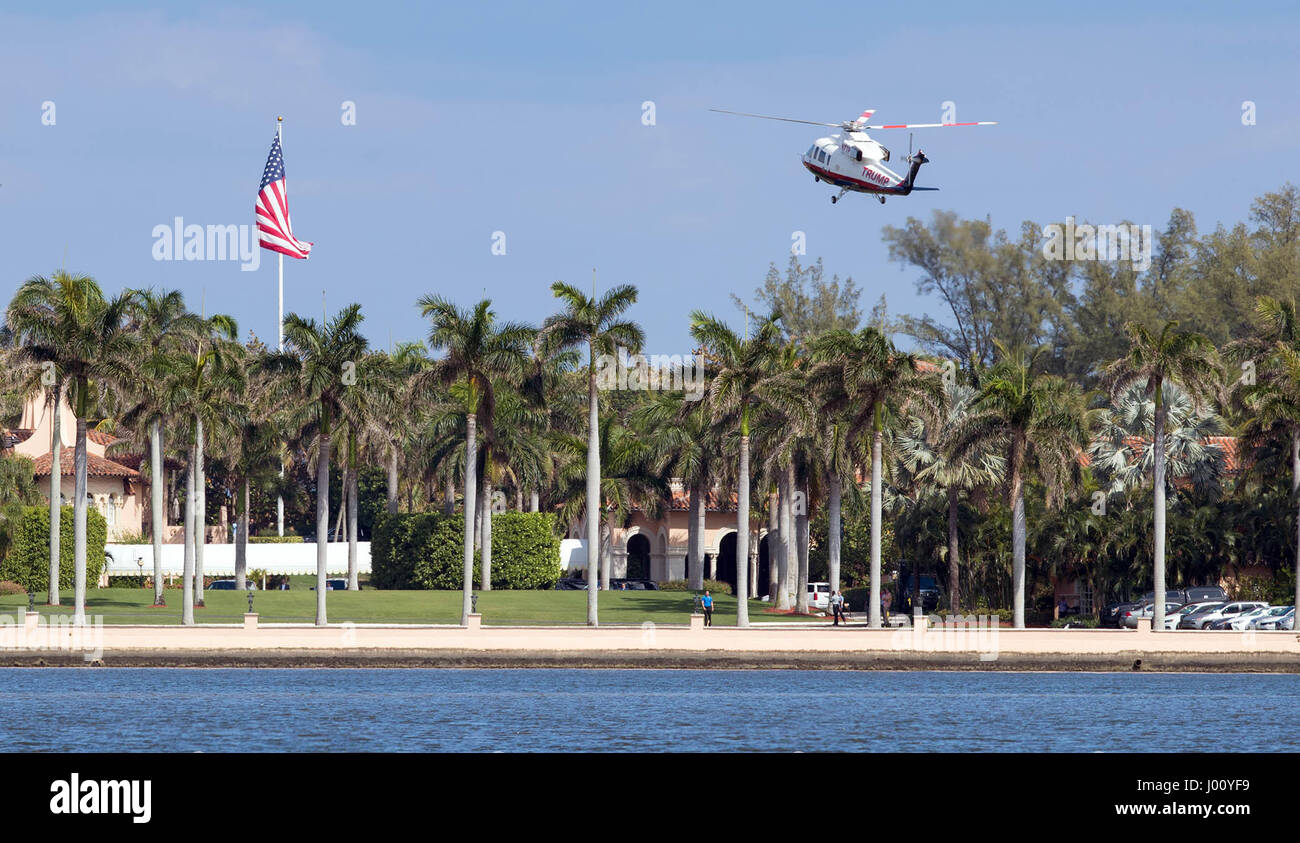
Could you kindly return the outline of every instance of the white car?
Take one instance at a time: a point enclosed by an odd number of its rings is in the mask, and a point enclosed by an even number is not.
[[[1199,629],[1207,629],[1215,622],[1239,615],[1245,612],[1267,606],[1263,601],[1236,601],[1225,604],[1220,610],[1205,615],[1198,619]]]
[[[809,582],[807,585],[809,602],[809,606],[813,608],[824,609],[829,609],[830,603],[831,587],[828,582]]]
[[[1270,606],[1243,613],[1229,623],[1232,629],[1241,630],[1259,628],[1260,622],[1267,620],[1275,620],[1287,614],[1292,608],[1288,606]]]
[[[1294,631],[1295,610],[1294,607],[1278,607],[1286,610],[1277,615],[1262,618],[1256,623],[1256,628],[1262,630],[1289,630]]]

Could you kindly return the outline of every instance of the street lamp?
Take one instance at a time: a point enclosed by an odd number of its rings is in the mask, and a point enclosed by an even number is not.
[[[471,609],[472,613],[477,613],[477,608],[478,592],[471,592]]]
[[[139,571],[139,576],[142,589],[144,587],[143,572],[143,568],[144,562],[142,556],[137,556],[136,561]]]

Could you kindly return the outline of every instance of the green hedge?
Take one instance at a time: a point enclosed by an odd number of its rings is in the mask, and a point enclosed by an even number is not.
[[[49,583],[49,537],[50,523],[48,506],[33,506],[25,509],[21,520],[14,531],[14,540],[9,552],[0,566],[0,580],[8,580],[19,583],[30,591],[47,591]],[[88,588],[95,587],[104,568],[107,529],[104,517],[92,507],[88,507],[86,525],[86,580]],[[60,550],[59,589],[69,589],[75,586],[74,507],[66,506],[61,509],[60,524]]]
[[[551,513],[534,513],[506,512],[492,516],[492,552],[491,573],[492,587],[506,589],[550,589],[562,575],[560,560],[560,541],[555,532],[555,516]],[[463,544],[459,557],[463,570]]]
[[[371,548],[372,580],[379,589],[459,589],[463,587],[463,520],[457,516],[447,516],[440,513],[380,513],[373,530]],[[476,551],[474,565],[474,581],[479,578],[479,561]]]
[[[463,588],[463,559],[464,521],[460,515],[447,516],[441,513],[380,513],[374,524],[371,547],[372,583],[379,589],[430,589],[457,590]],[[560,577],[559,540],[556,536],[554,516],[549,513],[511,513],[494,514],[492,528],[492,588],[513,589],[549,589]],[[480,579],[479,555],[475,552],[474,583]]]
[[[274,535],[272,536],[252,536],[248,538],[248,543],[252,544],[303,543],[304,540],[302,536],[294,535],[288,535],[282,536]]]
[[[701,594],[706,590],[714,594],[720,594],[732,595],[733,591],[731,584],[725,581],[705,579],[702,585]],[[691,591],[688,580],[671,580],[659,584],[659,591]]]

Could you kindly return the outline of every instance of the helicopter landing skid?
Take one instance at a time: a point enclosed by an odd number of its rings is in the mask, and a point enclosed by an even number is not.
[[[848,192],[848,188],[842,188],[838,195],[832,197],[831,200],[832,204],[834,204]]]

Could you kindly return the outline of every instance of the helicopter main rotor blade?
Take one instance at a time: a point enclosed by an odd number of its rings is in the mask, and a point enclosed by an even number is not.
[[[927,128],[940,127],[970,126],[989,125],[997,125],[997,121],[981,121],[977,122],[945,123],[909,124],[867,125],[861,128],[874,130]]]
[[[832,123],[802,120],[797,119],[732,111],[714,108],[708,109],[714,112],[765,119],[820,126],[835,127],[840,127],[841,123]]]

